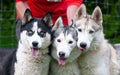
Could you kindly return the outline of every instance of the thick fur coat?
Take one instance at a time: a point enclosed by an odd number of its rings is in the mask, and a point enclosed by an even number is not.
[[[81,75],[118,75],[119,71],[117,58],[115,50],[108,42],[104,37],[103,30],[102,21],[103,21],[102,17],[102,13],[100,8],[97,6],[94,10],[92,14],[93,15],[87,15],[86,12],[86,7],[83,3],[83,5],[81,5],[77,11],[75,16],[75,20],[76,28],[78,32],[78,38],[77,45],[79,48],[79,49],[83,51],[81,55],[78,60],[79,67],[81,72]]]
[[[21,22],[22,26],[21,24],[20,34],[20,38],[17,51],[16,54],[16,61],[14,65],[15,70],[14,75],[48,75],[49,66],[50,60],[50,56],[48,55],[49,49],[48,51],[49,47],[50,43],[51,45],[51,33],[50,29],[51,23],[51,19],[50,15],[46,15],[42,18],[39,19],[33,18],[31,13],[28,8],[25,12],[24,16]]]
[[[78,66],[77,59],[80,56],[81,52],[82,51],[79,51],[76,45],[77,39],[77,32],[74,27],[70,26],[67,26],[67,27],[63,25],[61,17],[60,19],[59,17],[55,25],[52,30],[54,31],[53,36],[53,41],[52,48],[51,53],[52,51],[52,57],[53,57],[51,61],[50,68],[50,75],[80,75],[80,71]]]

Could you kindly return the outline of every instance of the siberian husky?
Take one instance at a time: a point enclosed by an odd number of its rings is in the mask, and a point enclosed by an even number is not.
[[[72,25],[70,26],[64,26],[63,22],[61,17],[59,17],[56,22],[52,29],[53,33],[53,40],[51,54],[53,58],[51,61],[50,68],[50,75],[80,75],[80,71],[78,67],[77,60],[78,57],[80,56],[81,52],[82,51],[78,50],[77,45],[77,32],[73,26]]]
[[[50,14],[45,15],[44,17],[39,19],[35,18],[33,18],[31,13],[29,9],[28,8],[25,12],[23,19],[21,21],[21,25],[22,23],[20,30],[21,30],[20,33],[20,38],[17,51],[16,54],[16,61],[14,65],[15,70],[14,75],[48,75],[49,64],[50,62],[50,58],[48,54],[49,50],[48,51],[49,46],[51,43],[51,29],[50,31],[51,25],[51,20],[52,22]]]
[[[83,3],[78,9],[75,15],[75,26],[78,33],[78,38],[77,45],[79,48],[79,50],[83,51],[81,55],[78,60],[79,61],[79,65],[81,73],[81,75],[118,75],[118,64],[115,50],[114,49],[107,41],[108,40],[105,40],[103,32],[102,20],[103,21],[101,9],[100,10],[99,6],[96,7],[93,12],[92,15],[87,15],[86,12],[86,7]]]

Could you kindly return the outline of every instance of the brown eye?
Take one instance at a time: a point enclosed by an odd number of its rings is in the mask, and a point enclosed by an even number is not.
[[[59,39],[57,39],[57,42],[61,42],[61,40]]]
[[[80,29],[77,30],[80,32],[82,32],[82,30]]]
[[[94,31],[90,30],[89,32],[90,34],[94,33]]]
[[[70,44],[71,44],[74,42],[72,41],[67,42]]]

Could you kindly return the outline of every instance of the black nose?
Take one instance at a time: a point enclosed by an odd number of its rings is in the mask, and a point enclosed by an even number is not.
[[[81,44],[80,42],[80,47],[85,48],[86,48],[87,44],[83,42]]]
[[[65,53],[63,52],[59,52],[59,56],[62,57],[66,56],[65,55]]]
[[[32,45],[35,47],[37,47],[38,43],[39,42],[34,41],[33,43],[32,41]]]

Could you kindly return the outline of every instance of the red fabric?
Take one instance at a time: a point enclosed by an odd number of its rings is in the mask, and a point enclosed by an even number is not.
[[[75,5],[80,6],[83,2],[83,0],[66,0],[67,2],[68,7],[70,5]]]
[[[28,1],[26,0],[16,0],[16,2],[22,1],[23,2]]]
[[[80,6],[80,5],[82,2],[82,0],[62,0],[62,2],[47,2],[47,0],[28,0],[28,4],[33,15],[35,17],[39,18],[44,16],[47,12],[51,12],[52,14],[52,19],[54,24],[56,20],[60,15],[62,17],[65,25],[67,25],[68,24],[67,17],[66,13],[67,5],[69,6],[70,5],[75,5]],[[27,0],[16,0],[16,2],[23,1],[23,2]]]

